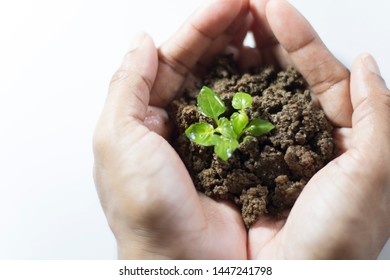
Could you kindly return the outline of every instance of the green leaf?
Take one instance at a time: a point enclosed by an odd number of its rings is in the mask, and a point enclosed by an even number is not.
[[[199,109],[202,114],[213,119],[217,122],[219,116],[226,111],[226,108],[223,102],[219,96],[209,88],[205,86],[201,89],[201,90],[198,96],[197,101],[197,105]]]
[[[265,134],[269,132],[276,127],[271,123],[267,121],[261,119],[255,118],[257,119],[252,120],[249,125],[245,130],[245,131],[250,133],[252,135],[256,136],[260,136]]]
[[[238,141],[235,139],[229,139],[222,136],[220,136],[220,141],[215,144],[214,151],[222,160],[228,160],[239,145]]]
[[[224,136],[231,139],[236,139],[237,137],[236,133],[234,131],[232,124],[228,119],[224,117],[218,120],[218,127],[215,131],[220,133]]]
[[[247,125],[248,123],[248,119],[247,115],[243,112],[240,113],[236,112],[232,114],[230,118],[234,131],[238,137],[239,136],[240,136],[242,132]]]
[[[192,141],[200,145],[208,146],[212,146],[215,145],[215,140],[216,140],[214,136],[214,129],[212,125],[207,123],[202,122],[200,123],[196,123],[187,128],[185,132],[186,136]]]
[[[248,94],[243,92],[239,92],[235,94],[233,98],[232,103],[233,108],[237,109],[238,110],[242,110],[250,107],[252,103],[252,99],[251,95]]]

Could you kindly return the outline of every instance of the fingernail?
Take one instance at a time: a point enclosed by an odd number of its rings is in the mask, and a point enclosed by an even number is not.
[[[376,62],[372,56],[367,54],[367,55],[364,56],[363,59],[364,64],[367,70],[375,74],[380,76],[381,74],[378,66]]]
[[[138,33],[132,40],[130,44],[129,51],[130,52],[138,48],[141,44],[145,36],[145,34],[141,32],[142,33]]]

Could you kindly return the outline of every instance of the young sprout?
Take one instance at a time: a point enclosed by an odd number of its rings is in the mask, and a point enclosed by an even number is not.
[[[204,115],[214,120],[217,126],[215,129],[211,124],[204,122],[195,123],[188,127],[185,132],[186,136],[192,141],[200,145],[207,146],[214,146],[214,151],[221,159],[226,160],[230,158],[239,145],[239,142],[248,140],[250,137],[263,135],[274,129],[274,125],[267,121],[258,118],[254,119],[250,122],[246,113],[245,109],[250,107],[252,103],[252,97],[248,94],[243,92],[239,92],[234,95],[232,102],[232,107],[238,111],[233,113],[229,119],[225,117],[218,118],[226,111],[225,104],[217,94],[209,88],[204,86],[198,95],[197,104],[199,111]],[[247,135],[242,139],[243,134]]]

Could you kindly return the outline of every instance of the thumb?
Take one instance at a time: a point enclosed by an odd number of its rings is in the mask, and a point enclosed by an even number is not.
[[[118,140],[115,138],[124,131],[126,135],[131,137],[132,141],[136,141],[140,137],[145,134],[145,128],[139,124],[144,122],[147,115],[150,91],[156,76],[158,65],[157,51],[151,38],[148,35],[140,33],[134,40],[131,48],[124,58],[122,64],[113,76],[109,88],[109,92],[103,110],[96,127],[93,138],[95,155],[95,159],[106,156],[113,153],[113,149],[110,149],[110,154],[107,147],[117,147]]]
[[[355,61],[352,67],[351,76],[351,99],[353,107],[351,147],[356,148],[365,152],[370,151],[376,155],[381,157],[386,156],[382,153],[389,150],[390,138],[390,107],[390,94],[382,77],[377,64],[372,56],[368,54],[361,54]]]
[[[111,112],[115,120],[121,120],[125,117],[132,117],[128,119],[143,122],[146,118],[150,95],[150,92],[156,77],[158,65],[157,50],[150,36],[144,33],[140,33],[133,40],[131,48],[125,56],[121,65],[112,78],[110,85],[109,92],[105,106],[106,111]]]

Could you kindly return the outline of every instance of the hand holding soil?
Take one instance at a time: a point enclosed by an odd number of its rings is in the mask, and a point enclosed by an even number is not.
[[[376,258],[390,234],[390,126],[390,94],[372,57],[366,54],[357,58],[350,73],[327,49],[310,25],[293,7],[283,0],[264,1],[258,0],[217,0],[206,3],[167,42],[157,49],[148,35],[143,34],[138,37],[111,82],[108,97],[94,135],[95,181],[101,202],[111,228],[117,238],[119,258],[146,259],[222,259],[295,258],[302,259],[325,258]],[[282,219],[266,214],[251,222],[247,231],[238,208],[232,203],[213,199],[196,191],[193,181],[182,160],[170,143],[172,132],[166,109],[182,92],[185,82],[204,75],[220,53],[228,49],[237,51],[237,63],[244,71],[254,66],[271,65],[285,69],[292,66],[300,72],[334,129],[335,143],[341,153],[323,167],[307,166],[317,172],[306,184],[287,218]],[[247,31],[252,31],[256,41],[255,49],[241,46]]]

